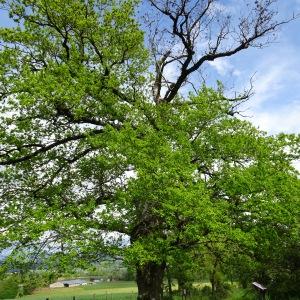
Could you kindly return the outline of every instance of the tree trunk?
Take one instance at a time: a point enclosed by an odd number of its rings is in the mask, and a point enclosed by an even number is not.
[[[212,288],[211,295],[212,293],[212,298],[214,299],[216,291],[216,275],[218,263],[218,261],[216,258],[214,265],[213,264],[213,269],[211,274],[210,276],[210,280]]]
[[[185,279],[182,275],[181,277],[182,274],[181,273],[178,277],[177,275],[178,290],[180,293],[181,294],[182,294],[184,289],[185,289]]]
[[[140,267],[137,267],[136,280],[138,288],[138,300],[162,300],[163,292],[163,280],[166,263],[160,263],[150,262]]]
[[[169,300],[172,300],[173,298],[172,283],[172,279],[171,274],[169,268],[167,268],[167,275],[166,273],[167,277],[168,287]]]

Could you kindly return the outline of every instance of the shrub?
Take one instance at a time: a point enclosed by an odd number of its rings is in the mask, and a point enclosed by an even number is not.
[[[27,295],[31,294],[36,288],[45,287],[49,285],[51,283],[55,281],[56,277],[54,273],[48,272],[41,272],[33,271],[28,273],[22,277],[21,281],[24,286],[24,294]]]
[[[211,287],[206,285],[207,286],[204,286],[201,290],[201,294],[204,296],[209,296],[207,297],[211,296],[212,292]]]
[[[216,299],[224,299],[229,295],[231,288],[231,287],[228,283],[224,282],[219,282],[217,286],[216,287],[216,291],[215,293]]]
[[[2,281],[0,281],[0,299],[12,299],[16,297],[18,292],[18,283],[14,277],[10,277]]]

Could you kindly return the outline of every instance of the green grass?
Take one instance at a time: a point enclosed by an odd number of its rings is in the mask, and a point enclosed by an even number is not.
[[[47,298],[50,300],[73,300],[73,296],[77,300],[136,300],[137,296],[137,287],[135,282],[121,281],[116,282],[105,282],[97,284],[76,287],[62,288],[44,288],[38,289],[31,295],[26,296],[22,297],[22,300],[46,300]],[[226,300],[250,300],[254,299],[253,294],[246,290],[242,290],[234,286],[230,295]],[[187,299],[194,300],[208,300],[208,297],[200,296],[195,296]],[[197,287],[201,289],[208,283],[198,283]],[[180,296],[175,296],[173,300],[180,300],[183,298]]]
[[[236,289],[233,289],[229,297],[225,300],[254,300],[258,298],[256,297],[254,292],[250,290],[244,289],[234,288]]]
[[[44,300],[47,298],[50,300],[73,300],[73,296],[77,300],[131,300],[136,299],[137,289],[135,282],[125,282],[119,281],[121,282],[101,283],[93,285],[89,285],[76,287],[62,288],[56,288],[52,289],[48,288],[44,288],[36,290],[32,295],[25,296],[21,299],[28,300]]]

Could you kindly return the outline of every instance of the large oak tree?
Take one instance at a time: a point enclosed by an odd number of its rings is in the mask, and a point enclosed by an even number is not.
[[[257,243],[263,246],[294,234],[299,213],[299,182],[291,161],[298,158],[299,137],[292,136],[271,137],[236,117],[238,105],[250,95],[246,92],[232,99],[225,97],[221,84],[216,91],[196,84],[193,76],[206,62],[232,55],[249,47],[265,45],[284,21],[278,21],[271,0],[254,1],[247,5],[247,13],[236,19],[227,14],[218,1],[210,0],[146,1],[139,4],[135,1],[77,0],[70,1],[52,0],[3,0],[3,7],[8,9],[17,26],[0,29],[0,114],[0,163],[1,167],[0,238],[2,248],[14,247],[13,257],[20,260],[20,250],[25,249],[37,256],[51,253],[52,263],[63,262],[66,256],[73,262],[96,261],[102,253],[120,256],[136,267],[139,300],[162,299],[162,281],[168,260],[173,259],[192,249],[207,249],[214,244],[251,254]],[[197,91],[186,96],[181,94],[182,87],[191,82]],[[166,71],[171,64],[178,70],[176,79],[168,78]]]

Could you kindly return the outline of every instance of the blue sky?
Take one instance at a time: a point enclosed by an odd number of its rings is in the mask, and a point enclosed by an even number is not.
[[[274,43],[265,48],[261,49],[250,48],[232,57],[217,60],[211,64],[213,75],[222,81],[225,85],[229,87],[233,86],[235,90],[241,90],[249,84],[249,80],[253,74],[254,96],[243,106],[245,116],[259,128],[266,131],[271,134],[275,134],[280,132],[295,133],[300,133],[300,24],[300,18],[283,26],[278,33],[277,38]],[[300,0],[279,0],[277,4],[279,13],[278,18],[284,18],[300,12]]]
[[[250,48],[229,58],[218,59],[205,67],[214,81],[218,79],[224,83],[226,88],[237,91],[242,90],[249,85],[249,81],[253,74],[254,95],[251,100],[246,103],[243,108],[243,115],[254,124],[261,129],[266,131],[271,134],[275,134],[280,132],[295,133],[300,133],[300,22],[300,18],[283,26],[279,32],[276,41],[267,47],[262,49]],[[284,18],[300,12],[300,0],[278,0],[277,4],[279,13],[279,18]],[[9,26],[13,24],[4,11],[0,11],[0,26]],[[238,7],[239,0],[231,0],[231,3],[236,3]]]

